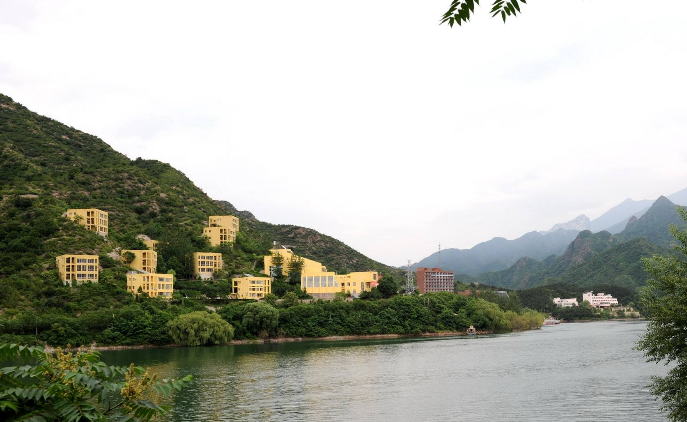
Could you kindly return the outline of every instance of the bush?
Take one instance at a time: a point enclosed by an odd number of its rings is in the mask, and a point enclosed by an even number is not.
[[[217,314],[213,314],[203,311],[197,311],[182,315],[168,322],[167,327],[168,332],[174,341],[180,344],[191,346],[197,346],[213,344],[225,344],[233,338],[234,328]]]
[[[274,333],[278,324],[279,314],[277,310],[271,304],[259,302],[254,302],[246,305],[244,309],[245,311],[242,322],[248,332],[259,337],[267,337],[270,333]]]

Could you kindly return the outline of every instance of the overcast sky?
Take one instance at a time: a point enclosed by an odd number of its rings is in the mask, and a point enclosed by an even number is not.
[[[303,225],[339,239],[370,257],[392,265],[416,261],[441,248],[467,248],[496,236],[514,238],[533,230],[544,230],[584,213],[593,219],[626,198],[643,199],[671,194],[687,186],[687,1],[677,0],[658,2],[650,9],[640,0],[553,0],[529,2],[522,16],[504,23],[488,17],[489,3],[485,0],[475,19],[460,29],[437,25],[450,0],[412,1],[185,1],[0,1],[0,91],[30,109],[97,136],[128,156],[162,160],[182,171],[213,198],[226,200],[266,222]]]

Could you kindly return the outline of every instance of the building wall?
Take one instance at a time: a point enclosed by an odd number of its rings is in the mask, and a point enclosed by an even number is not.
[[[208,225],[210,227],[223,227],[232,229],[235,233],[239,231],[239,218],[231,215],[225,215],[221,216],[209,216]]]
[[[87,229],[95,232],[103,236],[107,236],[109,228],[109,218],[107,212],[97,209],[68,209],[66,215],[70,220],[77,221]]]
[[[416,272],[417,286],[420,293],[435,292],[445,291],[450,292],[454,292],[455,279],[453,271],[445,271],[440,268],[433,268],[419,267]]]
[[[171,299],[173,295],[173,274],[141,273],[131,272],[127,274],[127,290],[134,294],[138,294],[139,287],[145,293],[152,297],[160,297],[168,299]]]
[[[234,298],[239,299],[262,299],[267,294],[271,293],[271,277],[250,277],[240,277],[232,279],[233,287],[232,293]]]
[[[149,249],[157,252],[158,248],[159,241],[150,239],[151,240],[143,240],[143,242]]]
[[[289,249],[279,248],[281,249],[270,249],[270,255],[264,256],[264,266],[265,270],[264,273],[268,275],[272,274],[273,267],[276,267],[273,263],[274,255],[276,254],[282,257],[283,261],[282,273],[288,276],[288,262],[296,255]],[[301,257],[304,263],[302,273],[311,273],[326,272],[328,269],[319,262]]]
[[[122,250],[121,253],[122,258],[126,252],[130,252],[134,254],[135,258],[132,262],[127,264],[133,269],[150,273],[155,273],[157,270],[157,252],[150,250]]]
[[[310,294],[317,295],[324,295],[322,294],[332,295],[338,292],[349,293],[355,297],[364,291],[370,291],[373,283],[376,283],[379,279],[379,275],[376,271],[360,272],[356,272],[338,275],[333,272],[323,272],[303,272],[301,278],[301,288]]]
[[[195,252],[193,255],[194,275],[204,280],[211,279],[213,278],[213,273],[218,270],[222,269],[223,266],[222,253],[199,252]]]
[[[617,299],[612,297],[610,294],[598,293],[595,296],[592,291],[583,293],[583,301],[587,301],[594,307],[598,308],[602,308],[609,307],[613,305],[617,305],[618,303]]]
[[[79,283],[86,281],[98,282],[99,278],[99,257],[96,255],[71,255],[67,254],[56,257],[56,263],[61,281],[71,284],[75,281]]]
[[[219,227],[205,227],[203,230],[203,234],[208,240],[212,247],[227,243],[234,243],[236,236],[236,232],[229,228]]]

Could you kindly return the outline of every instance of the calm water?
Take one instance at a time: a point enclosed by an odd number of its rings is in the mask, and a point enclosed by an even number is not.
[[[485,421],[543,421],[564,420],[587,421],[665,421],[647,387],[652,374],[663,375],[665,366],[648,363],[632,347],[647,325],[642,322],[595,322],[545,327],[541,330],[503,335],[403,341],[347,342],[319,342],[203,348],[179,348],[106,352],[104,358],[110,364],[127,365],[131,362],[151,367],[163,377],[179,377],[191,372],[196,379],[193,386],[174,398],[172,421],[282,420],[381,420],[410,421],[434,420]]]

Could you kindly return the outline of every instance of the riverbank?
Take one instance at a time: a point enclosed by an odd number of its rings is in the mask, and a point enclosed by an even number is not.
[[[411,334],[393,334],[359,335],[332,336],[320,337],[282,337],[259,339],[252,339],[232,340],[226,345],[264,344],[271,343],[319,342],[347,341],[360,340],[385,340],[392,339],[425,338],[452,337],[467,336],[466,332],[432,332],[413,335]],[[92,344],[87,346],[82,346],[80,350],[98,351],[134,350],[141,349],[188,347],[180,344],[154,345],[150,344],[144,345],[122,345],[100,346],[96,344]],[[54,352],[55,348],[46,344],[44,348],[46,352]],[[476,335],[481,335],[494,334],[491,331],[478,331]]]

